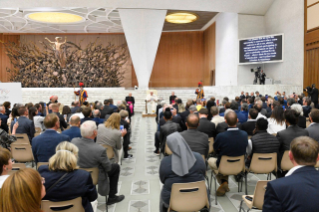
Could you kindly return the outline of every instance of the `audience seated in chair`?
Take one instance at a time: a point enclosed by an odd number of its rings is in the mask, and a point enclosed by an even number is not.
[[[71,142],[73,138],[81,137],[80,127],[81,123],[80,117],[76,116],[78,115],[73,115],[70,120],[69,125],[70,123],[70,128],[66,130],[62,131],[62,133],[61,134],[69,136]]]
[[[118,154],[118,149],[119,151],[122,147],[122,142],[121,138],[127,134],[127,130],[126,129],[120,130],[120,126],[121,116],[117,113],[113,113],[104,124],[100,124],[98,127],[98,132],[97,136],[96,143],[102,145],[108,145],[112,147],[115,154],[114,155],[114,159],[111,159],[112,162],[117,163],[119,162],[120,158]]]
[[[198,112],[199,116],[199,126],[197,128],[198,131],[201,132],[206,133],[209,138],[214,137],[215,133],[215,124],[208,120],[208,109],[204,108],[203,108]]]
[[[45,196],[46,192],[45,188],[43,184],[44,180],[36,170],[29,168],[20,170],[9,176],[2,186],[0,196],[0,211],[7,212],[42,212],[40,207],[41,203],[41,199]]]
[[[97,109],[93,111],[93,117],[95,117],[91,120],[95,121],[97,126],[100,124],[104,123],[104,119],[99,118],[101,117],[101,113],[100,110]]]
[[[61,142],[56,149],[56,154],[51,157],[49,161],[49,165],[44,165],[40,166],[38,170],[40,174],[45,180],[44,184],[46,189],[46,194],[43,200],[49,200],[54,202],[71,200],[78,197],[82,197],[82,204],[86,212],[93,212],[91,202],[97,199],[97,192],[95,186],[92,182],[91,174],[85,170],[77,169],[77,164],[78,148],[73,144],[69,142]],[[58,184],[54,185],[59,179],[61,179]]]
[[[246,148],[248,144],[248,136],[246,132],[241,130],[236,126],[237,120],[237,114],[232,110],[230,109],[225,112],[225,120],[229,127],[226,132],[223,132],[217,135],[214,144],[214,151],[218,154],[218,158],[209,158],[208,163],[214,170],[218,170],[220,160],[223,155],[230,156],[238,156],[245,155],[246,151]],[[225,193],[229,191],[228,184],[228,176],[217,175],[217,179],[220,186],[217,191],[217,196],[221,196],[225,195]]]
[[[203,158],[200,154],[192,151],[184,139],[179,133],[175,132],[167,137],[167,144],[173,154],[165,157],[163,159],[160,166],[159,173],[161,182],[164,184],[161,193],[160,208],[160,212],[168,211],[167,210],[169,203],[171,192],[172,185],[175,183],[184,183],[200,181],[205,180],[206,168]]]
[[[42,162],[48,162],[50,157],[54,155],[55,153],[55,149],[58,144],[63,141],[70,141],[70,140],[69,136],[58,133],[57,131],[60,127],[60,122],[58,117],[55,113],[51,113],[46,116],[44,120],[44,124],[47,129],[41,134],[36,137],[33,138],[32,143],[32,150],[35,162],[35,163]]]
[[[274,101],[274,106],[270,118],[268,118],[268,125],[267,132],[270,134],[275,134],[278,132],[286,129],[286,125],[285,121],[284,112],[283,108],[276,102],[276,104]],[[275,106],[276,105],[278,106]]]
[[[211,122],[215,124],[215,129],[217,128],[218,124],[224,122],[224,117],[223,117],[219,115],[219,111],[218,107],[214,106],[212,106],[210,110],[212,117]]]
[[[319,147],[318,142],[308,137],[302,136],[294,139],[290,144],[289,158],[295,166],[287,173],[285,178],[283,178],[268,182],[265,195],[263,208],[263,212],[299,211],[316,212],[319,207],[319,202],[318,200],[319,196],[318,192],[319,188],[319,172],[314,167],[319,159],[318,154]]]
[[[248,147],[249,151],[247,152],[248,156],[247,159],[246,164],[249,168],[250,162],[254,153],[277,153],[278,156],[279,151],[279,147],[280,145],[278,139],[274,136],[270,134],[267,132],[268,122],[266,119],[258,119],[256,122],[256,127],[254,131],[254,134],[248,142]]]
[[[291,105],[291,109],[296,111],[298,115],[298,123],[297,125],[302,128],[305,129],[306,127],[306,118],[307,117],[303,116],[303,110],[301,105],[297,103],[295,103]]]
[[[58,117],[59,118],[60,126],[61,131],[62,131],[67,128],[67,123],[64,118],[63,115],[60,114],[59,109],[59,105],[54,103],[52,104],[51,105],[52,109],[52,113],[55,113]]]
[[[87,107],[83,108],[82,112],[84,116],[85,117],[81,119],[81,124],[86,121],[89,120],[93,120],[92,116],[92,112],[91,108]]]
[[[252,108],[249,111],[248,119],[247,122],[244,123],[240,125],[240,129],[246,132],[247,132],[248,136],[252,136],[256,125],[256,119],[258,115],[258,111],[256,109]]]
[[[7,178],[9,177],[8,172],[12,170],[12,165],[13,163],[11,158],[12,158],[10,151],[7,149],[0,147],[0,189]]]
[[[15,137],[16,131],[19,125],[17,121],[13,126],[12,132],[11,135],[10,135],[2,129],[0,127],[0,146],[2,146],[4,148],[10,149],[11,142],[12,143],[14,142],[18,139]],[[0,118],[0,122],[1,124],[1,120]]]
[[[310,124],[306,129],[308,132],[310,137],[319,142],[319,110],[314,108],[314,109],[311,110],[311,113],[309,113],[309,119],[311,123]]]
[[[29,136],[28,137],[31,144],[32,139],[34,136],[35,131],[35,127],[33,121],[30,120],[28,114],[29,116],[28,109],[24,106],[18,107],[19,119],[17,119],[18,124],[18,128],[16,129],[16,133],[23,134],[21,133],[25,133]],[[13,130],[14,121],[11,122],[11,123],[11,133]]]
[[[109,197],[106,201],[108,205],[120,202],[124,199],[124,195],[117,196],[118,181],[120,173],[120,166],[116,163],[111,163],[107,156],[105,148],[98,144],[94,142],[94,140],[98,134],[96,125],[94,121],[86,121],[80,126],[82,138],[74,138],[71,142],[78,147],[79,151],[79,157],[78,164],[80,168],[90,168],[99,167],[98,191],[100,195],[105,196],[109,195]]]

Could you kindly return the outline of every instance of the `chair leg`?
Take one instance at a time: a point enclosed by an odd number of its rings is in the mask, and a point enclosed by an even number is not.
[[[247,174],[249,173],[244,173],[245,177],[245,195],[248,195],[247,186]]]
[[[217,179],[217,176],[214,176],[215,184],[215,205],[217,205],[217,182],[215,181],[217,181],[216,177]]]
[[[241,212],[242,208],[243,200],[242,200],[239,207],[239,212]]]
[[[210,191],[209,189],[210,193],[209,193],[211,196],[211,189],[213,176],[213,171],[211,172],[210,185],[209,184]]]

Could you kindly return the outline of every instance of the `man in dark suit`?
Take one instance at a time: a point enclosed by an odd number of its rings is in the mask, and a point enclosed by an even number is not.
[[[290,144],[294,138],[301,136],[309,136],[309,134],[307,130],[301,128],[297,125],[298,121],[298,114],[295,110],[287,109],[284,113],[285,120],[287,128],[286,130],[279,131],[276,135],[280,143],[280,145],[279,154],[277,158],[278,162],[278,167],[280,167],[281,161],[283,155],[286,150],[290,150]],[[283,177],[285,173],[283,172],[277,171],[277,176],[278,178]]]
[[[72,108],[71,109],[71,114],[72,114],[76,113],[77,109],[81,107],[79,106],[81,106],[79,101],[75,101],[74,103],[74,107]]]
[[[310,115],[309,114],[309,119],[311,123],[306,129],[308,132],[310,137],[319,142],[319,110],[314,108],[313,110],[312,108]]]
[[[199,116],[199,126],[197,128],[198,131],[201,132],[206,133],[209,138],[214,137],[215,133],[215,124],[210,121],[207,119],[208,113],[208,109],[204,108],[203,108],[198,112]]]
[[[93,120],[92,116],[92,112],[91,108],[87,107],[83,108],[82,112],[84,116],[85,117],[81,119],[81,124],[86,121],[91,120]]]
[[[26,107],[22,106],[23,107],[19,107],[18,112],[19,116],[20,115],[19,119],[17,119],[17,121],[19,125],[16,131],[16,133],[25,133],[29,136],[28,137],[31,144],[32,139],[34,136],[35,131],[34,122],[29,119],[28,116],[29,115],[28,110]],[[16,123],[13,121],[12,120],[11,127],[11,133],[12,131],[13,125]]]
[[[104,101],[104,106],[102,110],[101,111],[101,118],[104,119],[105,119],[106,114],[107,115],[111,115],[114,111],[114,109],[108,105],[110,105],[110,101],[111,100],[107,99],[105,100]]]
[[[187,130],[186,121],[189,114],[193,114],[193,113],[197,112],[197,110],[195,106],[191,104],[190,104],[188,108],[182,113],[180,114],[182,119],[182,130]]]
[[[306,90],[310,96],[311,97],[311,101],[315,104],[314,105],[316,109],[318,105],[318,90],[315,86],[315,84],[312,84],[312,88],[309,92],[307,88]]]
[[[195,114],[190,114],[187,118],[186,122],[187,130],[180,133],[182,137],[183,137],[190,147],[192,151],[197,152],[202,155],[203,155],[207,158],[208,153],[209,149],[209,145],[208,136],[204,133],[197,130],[199,123],[199,119],[197,115]]]
[[[215,133],[215,137],[219,134],[223,132],[227,131],[227,130],[229,127],[227,123],[225,122],[221,122],[223,123],[219,123],[216,128]],[[240,128],[241,124],[240,126],[240,123],[236,123],[236,127],[239,128]],[[231,111],[235,112],[233,110],[229,109],[227,110],[226,110],[225,114],[230,111]]]
[[[107,205],[109,205],[120,202],[125,198],[124,195],[116,195],[117,191],[118,183],[120,172],[120,166],[116,163],[111,163],[106,154],[105,148],[98,144],[93,141],[97,135],[97,129],[96,125],[94,121],[86,121],[80,127],[82,138],[76,138],[72,140],[72,143],[76,145],[79,149],[78,158],[79,158],[78,163],[79,167],[84,168],[88,168],[99,167],[98,191],[101,196],[105,196],[109,195],[109,199],[106,199]]]
[[[57,133],[57,131],[60,127],[60,124],[58,116],[54,113],[51,113],[46,116],[44,120],[44,125],[46,129],[43,133],[37,136],[32,139],[32,150],[34,157],[35,162],[48,162],[49,158],[55,154],[55,149],[57,145],[61,142],[66,141],[70,141],[70,140],[69,136]]]
[[[248,134],[244,131],[240,130],[236,127],[237,119],[237,114],[231,110],[226,112],[225,117],[226,123],[229,125],[227,131],[219,134],[217,136],[214,143],[214,151],[218,154],[218,158],[213,158],[213,157],[208,160],[208,163],[213,170],[217,170],[219,166],[220,160],[223,155],[230,156],[238,156],[245,155],[246,151],[246,148],[248,144]],[[223,196],[229,190],[228,185],[228,176],[223,176],[217,175],[217,179],[220,185],[217,191],[217,196]]]
[[[62,131],[67,128],[67,123],[64,118],[63,115],[62,116],[59,112],[59,105],[55,103],[53,103],[52,105],[51,103],[52,111],[52,112],[56,114],[58,116],[60,123],[60,127],[61,131]]]
[[[104,123],[104,119],[102,119],[100,118],[101,114],[100,110],[97,109],[93,111],[93,117],[95,118],[91,119],[96,122],[97,126],[102,123]]]
[[[309,98],[305,98],[303,101],[303,112],[305,117],[309,117],[309,114],[311,110],[312,109],[310,105],[311,105],[311,99]]]
[[[319,188],[319,172],[314,167],[318,160],[319,147],[318,142],[308,137],[303,136],[294,139],[291,143],[291,149],[290,147],[289,157],[294,166],[287,174],[285,178],[283,178],[268,182],[265,194],[263,208],[262,212],[283,212],[287,211],[302,212],[300,211],[314,212],[318,211],[319,205],[319,200],[318,202],[319,194],[318,192]]]
[[[255,128],[256,124],[256,119],[258,115],[258,111],[256,109],[252,108],[249,111],[248,118],[247,122],[244,123],[240,125],[240,129],[246,132],[247,132],[248,135],[251,136],[253,135],[253,132]]]
[[[240,96],[240,100],[241,102],[244,98],[245,99],[244,91],[242,91]]]
[[[230,105],[230,109],[231,109],[236,113],[239,123],[242,124],[246,122],[247,121],[247,117],[242,113],[240,113],[240,111],[238,109],[238,103],[236,101],[232,101]]]
[[[1,125],[1,129],[2,129],[8,133],[8,127],[7,123],[8,117],[5,113],[6,112],[4,106],[0,106],[0,113]]]
[[[74,115],[70,118],[70,128],[66,130],[62,131],[62,133],[61,134],[69,136],[70,140],[71,142],[72,140],[72,139],[77,137],[81,137],[80,127],[81,123],[81,121],[79,117],[80,116]]]
[[[155,144],[156,150],[157,152],[161,145],[161,152],[164,152],[166,141],[167,136],[173,133],[178,131],[179,133],[181,130],[181,128],[179,124],[172,122],[172,114],[170,108],[166,108],[164,112],[165,125],[164,123],[164,125],[160,127],[159,143],[157,143]]]

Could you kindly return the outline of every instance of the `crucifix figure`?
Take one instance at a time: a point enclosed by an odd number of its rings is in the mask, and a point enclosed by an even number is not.
[[[51,41],[46,37],[44,38],[51,44],[55,44],[50,46],[55,50],[55,55],[59,62],[62,68],[64,68],[66,64],[65,63],[65,57],[62,51],[61,46],[65,44],[66,42],[67,37],[65,35],[65,41],[63,42],[59,42],[63,39],[60,37],[56,37],[55,40],[57,41],[53,42]]]

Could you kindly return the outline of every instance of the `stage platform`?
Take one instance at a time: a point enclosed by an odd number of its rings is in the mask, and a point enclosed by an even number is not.
[[[226,96],[233,100],[235,96],[239,96],[241,91],[248,92],[252,92],[259,91],[263,95],[267,94],[273,96],[276,91],[285,91],[287,95],[294,93],[298,94],[302,93],[302,86],[277,84],[279,85],[252,85],[230,86],[204,86],[205,98],[209,98],[213,96],[221,101]],[[145,106],[146,90],[139,90],[127,89],[120,87],[122,88],[86,88],[89,97],[87,101],[92,102],[97,100],[102,102],[106,99],[112,97],[115,105],[117,101],[124,100],[126,96],[130,93],[135,97],[135,111],[145,113]],[[34,103],[41,101],[49,102],[49,97],[56,94],[59,98],[58,101],[65,105],[69,105],[75,100],[74,89],[72,88],[22,88],[23,103],[33,102]],[[159,98],[163,98],[167,102],[169,102],[169,97],[174,90],[176,96],[181,98],[184,103],[189,99],[193,99],[196,98],[195,91],[195,87],[191,88],[150,88],[150,90],[157,90]]]

